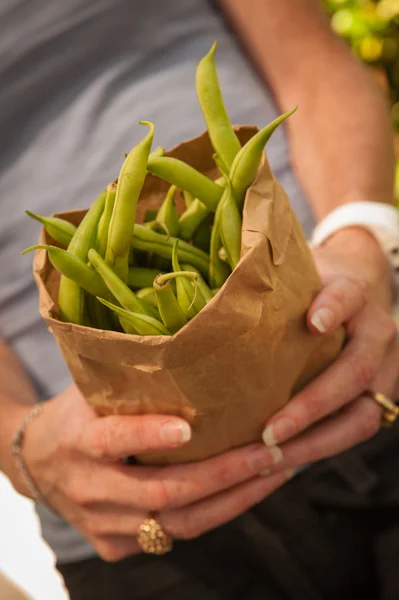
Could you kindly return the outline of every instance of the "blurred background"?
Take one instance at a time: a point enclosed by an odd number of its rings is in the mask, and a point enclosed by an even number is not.
[[[67,596],[64,590],[60,579],[53,568],[54,558],[51,551],[40,538],[38,521],[31,502],[15,493],[4,476],[0,476],[0,600],[17,600],[25,598],[32,600],[66,600]],[[399,0],[322,0],[330,17],[332,29],[350,45],[354,54],[367,65],[385,91],[390,103],[397,158],[395,198],[399,209]]]
[[[397,159],[395,197],[399,209],[399,0],[323,0],[327,11],[330,16],[332,29],[350,45],[354,54],[368,66],[387,93],[391,105],[392,125],[395,135],[395,143]]]

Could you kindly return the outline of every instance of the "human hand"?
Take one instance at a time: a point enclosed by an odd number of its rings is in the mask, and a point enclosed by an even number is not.
[[[180,418],[154,415],[97,417],[76,388],[72,386],[63,393],[44,404],[43,412],[27,427],[23,450],[25,462],[37,486],[50,505],[89,540],[103,559],[113,561],[141,551],[136,536],[139,526],[153,511],[158,513],[157,519],[166,532],[174,538],[192,538],[233,518],[272,492],[289,478],[292,472],[282,472],[270,477],[260,475],[269,463],[269,452],[261,443],[234,450],[203,462],[165,467],[130,466],[120,463],[122,457],[148,451],[176,447],[187,442],[191,433],[188,424]],[[29,495],[22,481],[17,476],[13,482],[18,491]]]
[[[391,291],[389,272],[383,255],[371,236],[359,230],[345,230],[315,253],[315,259],[325,286],[313,303],[308,313],[308,326],[315,335],[326,335],[342,324],[346,326],[347,344],[334,364],[299,393],[284,407],[268,421],[263,436],[266,445],[271,448],[271,457],[274,461],[273,472],[290,467],[299,467],[339,453],[372,437],[380,429],[382,409],[376,402],[362,394],[368,389],[381,392],[393,399],[399,376],[399,347],[395,323],[389,314]]]

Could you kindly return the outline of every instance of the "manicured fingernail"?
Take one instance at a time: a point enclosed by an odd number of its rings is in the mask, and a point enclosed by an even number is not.
[[[166,443],[173,444],[177,444],[187,442],[191,439],[191,429],[188,423],[184,422],[168,421],[162,427],[160,433],[161,437]]]
[[[269,468],[273,463],[273,458],[270,451],[265,448],[257,448],[253,450],[248,454],[247,461],[251,469],[256,473],[263,474],[264,472],[269,470]]]
[[[269,448],[270,453],[272,457],[273,462],[274,466],[282,462],[283,458],[283,453],[281,449],[277,446],[276,446]]]
[[[313,326],[321,333],[325,333],[327,331],[332,328],[335,322],[335,318],[334,314],[330,309],[325,307],[320,309],[314,313],[310,321]]]
[[[278,420],[274,423],[266,427],[263,432],[262,437],[263,441],[266,446],[270,448],[275,446],[281,443],[294,436],[296,432],[296,426],[294,421],[289,418],[285,417]]]

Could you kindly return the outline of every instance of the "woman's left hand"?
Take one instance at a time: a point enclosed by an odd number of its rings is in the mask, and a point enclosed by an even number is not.
[[[382,253],[375,241],[368,233],[359,229],[347,229],[335,235],[321,248],[314,251],[314,257],[325,287],[316,298],[308,313],[308,327],[316,335],[327,335],[342,324],[346,327],[347,343],[337,360],[268,421],[263,436],[265,444],[271,448],[272,472],[291,467],[296,468],[342,452],[368,439],[378,432],[381,425],[382,408],[373,400],[363,394],[367,390],[382,393],[393,399],[399,376],[399,347],[397,327],[389,312],[392,300],[391,282],[388,266]]]

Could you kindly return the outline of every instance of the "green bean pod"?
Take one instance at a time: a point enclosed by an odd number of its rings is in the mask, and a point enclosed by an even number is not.
[[[206,301],[199,289],[198,284],[198,276],[194,284],[191,278],[180,277],[176,277],[176,285],[177,299],[180,306],[187,318],[190,319],[197,315],[206,304]],[[176,240],[173,247],[172,262],[173,270],[176,274],[181,273],[182,270],[179,263],[177,250],[180,243],[180,241]]]
[[[141,299],[147,301],[145,302],[150,303],[154,306],[157,306],[157,302],[155,292],[153,287],[146,287],[141,289],[136,292],[137,297]]]
[[[142,225],[136,224],[134,229],[134,233],[132,239],[132,247],[141,250],[154,253],[165,258],[171,259],[174,245],[176,238],[172,237],[168,238],[165,236],[148,229]],[[192,264],[201,271],[202,274],[206,276],[209,269],[209,257],[206,253],[199,249],[194,247],[186,242],[180,240],[178,251],[179,260]]]
[[[211,231],[213,222],[214,214],[210,212],[210,214],[201,224],[196,231],[192,239],[193,245],[198,248],[208,253],[209,253],[210,247]]]
[[[219,255],[219,251],[222,245],[222,241],[220,228],[222,204],[223,204],[223,197],[215,214],[215,217],[211,233],[209,268],[209,273],[208,277],[210,286],[212,288],[221,288],[231,272],[228,264],[220,259]]]
[[[45,217],[34,213],[26,209],[26,214],[30,217],[42,223],[47,233],[59,244],[67,247],[76,231],[76,227],[71,223],[63,219],[56,217]]]
[[[129,256],[132,235],[134,228],[137,204],[141,190],[143,186],[147,169],[147,163],[154,135],[154,125],[142,120],[141,124],[147,125],[150,129],[146,137],[134,147],[126,159],[119,174],[114,207],[109,227],[107,248],[105,257],[108,265],[112,267],[121,280],[126,283],[128,278]],[[162,160],[161,157],[154,160]]]
[[[137,313],[148,314],[145,305],[143,303],[133,292],[106,263],[94,249],[89,250],[89,258],[90,262],[102,279],[107,288],[112,295],[121,305],[124,309]]]
[[[218,255],[220,259],[221,260],[228,263],[229,261],[227,253],[224,247],[225,246],[221,246],[221,247],[218,252]]]
[[[186,241],[188,241],[192,239],[196,231],[202,223],[211,212],[207,206],[205,206],[197,197],[187,210],[180,216],[178,224],[178,237]]]
[[[241,147],[239,140],[233,129],[225,107],[222,96],[215,63],[215,53],[218,42],[215,42],[209,52],[202,58],[197,67],[196,76],[196,90],[198,98],[208,131],[211,142],[214,149],[220,156],[228,171],[231,167],[234,159]]]
[[[181,263],[181,267],[183,271],[194,272],[198,272],[198,278],[197,283],[199,292],[201,293],[207,303],[213,298],[212,292],[207,284],[198,270],[193,267],[193,266],[186,263]]]
[[[150,153],[149,158],[155,158],[164,156],[165,152],[165,148],[161,146],[158,147]]]
[[[183,190],[187,191],[206,205],[211,211],[215,212],[218,203],[224,190],[210,179],[191,166],[178,159],[170,157],[159,157],[148,161],[148,171]]]
[[[182,190],[182,196],[183,194],[184,203],[187,210],[193,202],[194,200],[194,199],[193,195],[188,192],[184,190]]]
[[[128,287],[135,289],[148,288],[152,289],[153,283],[156,277],[160,272],[158,269],[154,269],[143,267],[130,267],[128,275]]]
[[[120,318],[121,323],[126,333],[132,334],[136,334],[144,336],[161,335],[171,335],[171,332],[159,321],[150,316],[144,314],[132,312],[123,308],[119,307],[112,303],[100,298],[98,300],[116,313]]]
[[[60,272],[62,276],[73,282],[88,293],[96,297],[99,296],[108,299],[112,299],[112,295],[100,276],[83,261],[76,256],[69,253],[69,251],[50,245],[36,245],[26,249],[22,254],[35,250],[42,249],[47,250],[48,256],[50,261],[56,270]]]
[[[106,192],[104,189],[91,206],[79,225],[67,248],[68,252],[85,263],[87,262],[88,251],[92,247],[95,240],[99,220],[103,211],[105,202]],[[58,298],[60,316],[63,321],[78,324],[85,324],[84,313],[84,295],[80,285],[74,281],[62,275],[60,279]]]
[[[111,316],[107,308],[102,304],[98,301],[96,297],[91,295],[92,294],[87,294],[86,301],[88,312],[89,319],[91,326],[97,329],[104,330],[114,330],[114,324]]]
[[[296,111],[296,108],[281,115],[256,134],[244,145],[236,156],[230,171],[229,176],[232,185],[233,193],[240,211],[241,211],[244,203],[247,188],[253,183],[257,174],[260,164],[264,148],[271,136],[279,125]]]
[[[230,181],[227,178],[227,187],[220,203],[221,207],[220,221],[219,222],[221,239],[228,258],[228,261],[232,269],[236,267],[240,259],[241,251],[241,245],[242,223],[237,204],[233,195]]]
[[[172,333],[176,333],[180,329],[187,323],[187,317],[181,308],[179,303],[170,284],[170,279],[173,277],[183,277],[188,276],[199,277],[195,272],[176,272],[157,276],[154,282],[154,289],[156,296],[160,315],[164,324]]]
[[[176,186],[172,185],[169,189],[163,202],[157,214],[156,218],[156,222],[164,224],[168,232],[168,236],[176,236],[178,232],[179,226],[179,219],[176,207],[175,200]]]
[[[117,184],[114,182],[107,186],[107,191],[104,210],[99,222],[98,226],[97,235],[97,242],[96,246],[97,250],[101,257],[105,257],[107,247],[108,239],[108,235],[109,227],[115,202],[116,191],[117,189]]]

